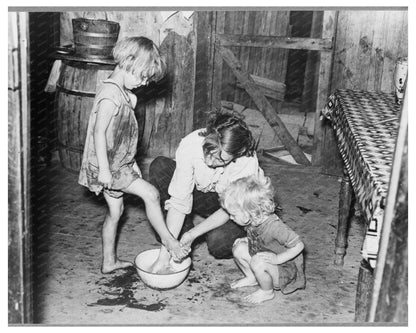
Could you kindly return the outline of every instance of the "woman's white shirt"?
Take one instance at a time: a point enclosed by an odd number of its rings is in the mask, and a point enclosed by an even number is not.
[[[205,164],[202,146],[205,137],[198,134],[206,129],[200,129],[191,133],[181,140],[175,155],[176,165],[175,171],[169,186],[168,192],[171,197],[165,203],[165,209],[167,210],[172,207],[184,214],[189,214],[192,209],[194,187],[203,192],[213,192],[222,193],[227,187],[233,181],[246,176],[253,175],[260,177],[264,177],[263,171],[259,166],[257,156],[247,157],[241,157],[224,167],[210,168]]]

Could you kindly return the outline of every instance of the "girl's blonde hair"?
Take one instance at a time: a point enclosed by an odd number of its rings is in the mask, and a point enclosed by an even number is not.
[[[261,179],[253,175],[239,179],[231,183],[227,189],[220,195],[220,202],[224,209],[229,210],[241,210],[248,215],[254,224],[258,223],[265,217],[273,213],[275,209],[274,194],[274,189],[268,176]]]
[[[130,72],[137,77],[141,79],[146,78],[150,81],[158,81],[165,75],[166,67],[165,61],[156,45],[149,39],[145,37],[128,37],[117,42],[117,43],[113,49],[113,56],[116,63],[120,68],[128,72]]]

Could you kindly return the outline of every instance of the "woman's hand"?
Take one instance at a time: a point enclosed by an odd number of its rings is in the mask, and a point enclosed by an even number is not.
[[[269,264],[276,265],[281,263],[278,256],[274,253],[270,252],[259,252],[255,255],[265,262]]]
[[[192,234],[192,232],[190,229],[188,232],[184,233],[180,240],[181,247],[182,246],[190,249],[193,242],[195,238]]]
[[[112,176],[110,170],[106,169],[102,169],[100,168],[98,176],[98,182],[103,185],[104,188],[111,188],[112,184]]]
[[[174,261],[180,261],[184,259],[189,253],[190,252],[190,248],[181,245],[178,240],[174,239],[173,239],[169,241],[167,241],[165,246],[172,257]]]

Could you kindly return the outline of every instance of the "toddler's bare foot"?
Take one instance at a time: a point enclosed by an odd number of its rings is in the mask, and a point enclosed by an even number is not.
[[[122,260],[116,260],[115,262],[109,263],[105,263],[103,262],[102,266],[101,271],[103,274],[107,274],[112,272],[118,269],[123,269],[134,265],[130,262]]]
[[[275,295],[273,289],[269,290],[264,290],[260,289],[255,292],[245,297],[245,300],[251,303],[255,303],[256,304],[269,300],[273,299]]]
[[[246,277],[235,281],[230,284],[230,287],[233,289],[245,287],[250,286],[254,286],[258,285],[257,281]]]

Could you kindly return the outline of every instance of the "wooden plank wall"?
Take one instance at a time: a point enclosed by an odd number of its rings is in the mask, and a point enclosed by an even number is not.
[[[162,155],[172,158],[181,139],[193,129],[193,113],[195,77],[195,58],[196,42],[193,19],[195,14],[188,19],[180,11],[166,19],[160,11],[110,11],[106,12],[62,12],[61,17],[61,44],[71,44],[73,39],[71,19],[77,17],[85,17],[95,19],[106,19],[120,23],[120,38],[131,36],[144,36],[153,40],[159,47],[166,57],[168,66],[168,76],[158,84],[139,91],[138,99],[140,102],[136,109],[136,115],[139,120],[145,119],[145,124],[139,124],[142,130],[142,139],[138,149],[141,155],[155,156]]]
[[[406,10],[374,10],[370,11],[354,10],[340,10],[338,14],[338,22],[331,82],[331,92],[338,88],[374,91],[393,92],[393,77],[396,60],[408,54],[408,15]],[[322,170],[326,173],[337,175],[342,175],[342,161],[337,147],[334,132],[327,122],[324,128],[322,155],[319,162],[322,166]]]
[[[217,12],[216,33],[221,34],[250,35],[255,36],[289,36],[289,11],[277,11],[270,10],[266,11],[221,11]],[[242,69],[251,74],[270,79],[284,83],[286,75],[288,50],[284,49],[270,49],[242,46],[229,48],[242,64]],[[234,102],[249,107],[257,108],[256,107],[250,96],[241,88],[237,88],[237,81],[235,76],[229,67],[225,63],[222,67],[222,88],[221,99]],[[271,99],[272,106],[277,110],[279,102]]]
[[[404,10],[374,10],[370,11],[352,10],[340,10],[338,20],[338,30],[336,40],[336,46],[332,80],[332,88],[347,88],[374,91],[393,92],[393,75],[396,61],[399,57],[408,56],[408,13]]]

